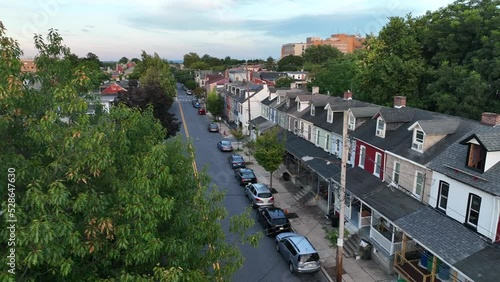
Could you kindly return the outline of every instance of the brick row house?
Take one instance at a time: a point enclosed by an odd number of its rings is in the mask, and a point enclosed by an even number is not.
[[[283,129],[287,153],[284,166],[296,184],[307,188],[310,194],[318,196],[315,203],[329,213],[333,210],[339,211],[338,185],[340,178],[339,164],[342,153],[343,113],[348,112],[348,143],[349,149],[345,203],[345,221],[350,231],[374,246],[370,256],[387,271],[398,273],[400,277],[408,281],[500,281],[500,122],[500,114],[484,113],[482,122],[406,107],[406,97],[394,96],[394,106],[390,108],[353,100],[350,92],[344,93],[344,97],[335,97],[319,94],[317,87],[311,92],[293,87],[287,88],[275,88],[261,103],[260,117],[253,120],[270,128],[271,124],[279,126]]]

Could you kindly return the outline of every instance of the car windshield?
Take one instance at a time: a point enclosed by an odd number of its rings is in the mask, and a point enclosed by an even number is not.
[[[276,218],[272,220],[272,224],[275,225],[285,225],[287,223],[287,219],[285,218]]]
[[[243,160],[244,159],[240,156],[233,156],[233,161],[238,162],[242,162]]]
[[[231,145],[229,141],[223,141],[220,143],[224,146],[230,146]]]
[[[219,126],[215,124],[213,124],[208,125],[212,128],[216,128]]]
[[[260,198],[269,198],[273,195],[269,192],[261,192],[263,193],[259,193],[258,196]]]
[[[254,173],[253,172],[248,170],[244,170],[243,172],[242,170],[242,176],[246,178],[251,178],[255,177]]]
[[[313,254],[308,254],[300,255],[300,259],[299,257],[300,262],[310,262],[319,261],[319,255],[316,253],[311,253]]]

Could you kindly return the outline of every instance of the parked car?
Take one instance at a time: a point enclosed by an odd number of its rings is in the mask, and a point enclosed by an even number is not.
[[[219,128],[218,124],[214,123],[209,123],[208,126],[208,131],[211,132],[219,132]]]
[[[237,168],[239,169],[235,169],[235,176],[240,186],[244,186],[251,183],[257,183],[257,178],[254,173],[252,169],[246,168]]]
[[[232,169],[240,168],[244,168],[246,167],[246,163],[241,155],[239,155],[235,154],[237,155],[232,155],[228,157],[228,161],[229,165]]]
[[[222,140],[224,141],[220,141],[217,143],[217,147],[220,151],[225,152],[229,152],[233,151],[233,149],[232,145],[230,141],[228,141]]]
[[[289,269],[292,273],[296,272],[303,273],[316,272],[320,270],[320,257],[314,247],[306,237],[292,232],[285,232],[277,235],[275,239],[276,246],[276,251],[280,252],[289,265]]]
[[[206,109],[204,108],[198,108],[198,115],[206,115]]]
[[[187,90],[186,93],[188,95],[193,95],[193,92],[191,90]]]
[[[274,198],[270,190],[266,184],[260,183],[249,183],[245,188],[244,192],[246,197],[248,197],[252,205],[252,208],[263,207],[270,207],[274,206]]]
[[[198,108],[200,107],[200,103],[199,103],[198,99],[193,99],[192,102],[193,107]]]
[[[267,236],[274,235],[284,232],[291,232],[291,226],[290,222],[286,216],[285,212],[281,208],[273,207],[265,207],[257,209],[257,219],[264,228],[264,232]]]

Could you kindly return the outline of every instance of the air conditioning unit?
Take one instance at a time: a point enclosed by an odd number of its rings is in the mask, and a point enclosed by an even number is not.
[[[423,144],[421,143],[413,143],[412,146],[413,149],[421,151],[423,147]]]
[[[379,136],[383,136],[383,132],[384,134],[383,130],[377,129],[376,131],[376,135]]]

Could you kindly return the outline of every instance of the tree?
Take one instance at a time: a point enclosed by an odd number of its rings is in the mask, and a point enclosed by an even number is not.
[[[194,95],[198,98],[204,98],[205,96],[205,88],[201,87],[197,87],[193,89],[193,91]]]
[[[172,98],[177,95],[176,88],[176,83],[170,71],[170,66],[165,60],[161,59],[157,53],[155,53],[152,56],[143,51],[142,56],[142,60],[140,64],[135,68],[139,68],[138,72],[140,73],[139,79],[140,83],[144,86],[149,85],[160,85],[164,92],[167,96]]]
[[[287,76],[285,77],[281,77],[275,81],[275,87],[290,87],[291,85],[291,83],[295,82],[295,78],[294,80],[292,77]]]
[[[191,69],[196,70],[206,70],[210,69],[210,65],[207,63],[203,61],[199,61],[197,62],[193,62],[190,66]]]
[[[215,89],[208,94],[207,101],[207,110],[215,117],[221,117],[224,112],[224,101],[222,96],[218,95]]]
[[[355,77],[359,74],[359,69],[356,63],[354,55],[343,55],[342,56],[329,60],[322,68],[316,71],[313,82],[310,86],[318,86],[322,93],[328,93],[335,96],[341,96],[346,90],[350,90],[354,92],[353,87],[355,83]]]
[[[197,53],[191,52],[189,53],[184,55],[183,60],[184,66],[187,68],[191,68],[191,65],[196,62],[200,62],[201,60],[201,59]]]
[[[184,84],[188,89],[192,90],[196,88],[196,83],[194,79],[190,79],[186,81],[185,82]]]
[[[296,71],[300,70],[303,66],[304,64],[304,60],[303,58],[299,56],[290,55],[280,59],[278,62],[278,71]]]
[[[15,235],[16,281],[229,281],[243,259],[237,247],[227,242],[220,223],[227,215],[222,203],[224,195],[217,187],[208,188],[210,180],[204,170],[198,173],[193,170],[193,152],[188,144],[180,138],[164,139],[164,128],[153,118],[153,110],[140,111],[123,107],[112,107],[110,114],[86,115],[87,103],[79,89],[92,89],[86,69],[73,70],[69,61],[70,49],[62,45],[62,39],[56,31],[50,30],[46,39],[36,35],[34,44],[38,50],[36,79],[41,85],[40,90],[25,86],[24,80],[34,78],[20,72],[22,53],[17,42],[5,36],[5,31],[0,22],[0,44],[2,55],[0,62],[0,135],[4,137],[0,145],[0,169],[15,174],[15,194],[16,204],[15,217],[17,221]],[[255,223],[253,219],[243,215],[230,219],[230,230],[240,235]],[[8,222],[3,219],[0,223],[0,245],[6,250],[9,236]],[[0,272],[0,280],[13,282],[14,278],[4,266]],[[1,209],[8,215],[7,201],[2,201]],[[8,265],[8,258],[4,254],[0,259],[3,266]],[[7,198],[7,190],[3,189],[0,196]],[[243,237],[253,243],[256,237]],[[220,270],[212,267],[220,261]]]
[[[273,127],[257,137],[255,143],[254,156],[259,165],[260,165],[267,171],[271,173],[270,180],[270,187],[272,187],[272,182],[273,174],[279,167],[282,164],[285,153],[285,140],[280,140],[279,127]]]
[[[118,62],[118,63],[123,64],[129,63],[127,62],[129,61],[127,57],[122,57]]]
[[[238,143],[237,149],[239,152],[240,148],[240,143],[245,137],[245,136],[241,128],[239,126],[238,128],[232,129],[230,130],[230,134],[235,138]]]
[[[340,50],[335,47],[328,45],[318,45],[316,46],[311,46],[307,48],[304,52],[303,56],[304,62],[321,65],[325,63],[331,59],[335,59],[344,55]]]
[[[275,68],[275,62],[274,60],[270,55],[266,60],[264,67],[267,70],[274,70]]]

